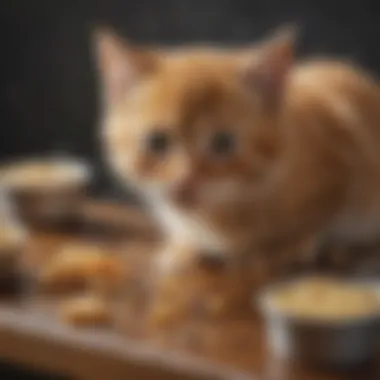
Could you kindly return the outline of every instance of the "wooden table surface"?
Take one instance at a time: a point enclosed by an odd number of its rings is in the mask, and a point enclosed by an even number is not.
[[[56,301],[37,294],[28,288],[18,299],[4,300],[0,303],[0,358],[18,364],[26,364],[38,369],[74,377],[80,380],[123,379],[185,379],[278,380],[373,380],[380,379],[380,372],[377,364],[343,373],[319,373],[271,358],[265,351],[264,334],[259,322],[251,318],[225,320],[210,323],[204,322],[188,323],[173,330],[152,331],[144,327],[142,315],[120,312],[116,329],[79,329],[62,324],[56,314]],[[124,227],[120,236],[104,239],[112,248],[126,251],[141,244],[142,249],[147,249],[148,245],[144,236],[151,236],[153,228],[138,211],[107,205],[91,205],[85,214],[92,222],[97,221],[94,228],[73,234],[40,232],[33,235],[30,246],[33,257],[37,262],[56,250],[60,245],[68,241],[90,241],[101,238],[100,225],[109,226],[113,224]],[[133,230],[135,234],[127,234]],[[124,239],[121,235],[129,237]]]

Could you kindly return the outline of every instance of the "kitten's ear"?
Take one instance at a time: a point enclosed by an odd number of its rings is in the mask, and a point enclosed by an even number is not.
[[[117,102],[133,85],[141,76],[154,68],[156,63],[155,57],[149,53],[138,49],[128,44],[113,32],[107,29],[97,29],[94,34],[94,44],[95,56],[100,76],[100,81],[103,87],[106,102],[111,103]]]
[[[294,62],[295,46],[298,33],[294,27],[287,26],[278,30],[272,37],[266,40],[258,46],[255,50],[254,56],[244,62],[243,67],[243,79],[245,84],[254,91],[269,105],[275,105],[281,96],[283,90],[286,83],[287,76]]]

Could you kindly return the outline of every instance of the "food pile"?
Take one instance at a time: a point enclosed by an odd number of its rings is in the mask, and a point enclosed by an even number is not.
[[[276,308],[289,315],[299,318],[307,319],[330,320],[346,320],[353,319],[380,314],[380,297],[373,287],[363,285],[340,280],[333,278],[316,278],[307,279],[287,285],[277,291],[273,296],[273,303]]]

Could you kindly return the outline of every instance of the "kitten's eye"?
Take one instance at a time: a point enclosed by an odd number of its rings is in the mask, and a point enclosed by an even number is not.
[[[219,131],[214,134],[211,139],[210,144],[210,150],[213,155],[221,157],[226,156],[234,152],[236,148],[236,141],[235,136],[231,133],[227,131]]]
[[[155,154],[162,155],[167,153],[171,147],[171,142],[172,144],[171,138],[168,132],[164,131],[153,131],[146,137],[145,146],[148,151]]]

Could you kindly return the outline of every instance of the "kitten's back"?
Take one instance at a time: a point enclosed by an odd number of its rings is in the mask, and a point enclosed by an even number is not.
[[[345,190],[340,197],[343,207],[334,220],[331,233],[344,239],[353,238],[360,240],[375,236],[380,229],[380,91],[377,80],[355,67],[341,62],[327,61],[310,61],[295,68],[290,77],[285,117],[295,145],[299,145],[293,160],[302,160],[312,156],[314,162],[306,179],[312,182],[312,178],[317,178],[322,189],[324,176],[320,173],[330,171],[332,176],[327,180],[341,182]]]
[[[370,155],[380,158],[377,147],[380,143],[380,88],[376,80],[363,71],[351,65],[337,61],[316,60],[303,63],[295,67],[289,78],[289,84],[286,101],[291,117],[296,119],[306,114],[310,121],[309,126],[315,133],[325,134],[326,143],[340,144],[335,139],[340,137],[340,142],[345,138],[358,148],[368,159]],[[292,123],[294,127],[305,128],[299,123]]]

